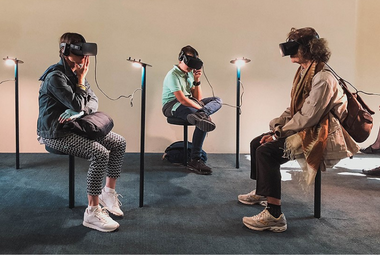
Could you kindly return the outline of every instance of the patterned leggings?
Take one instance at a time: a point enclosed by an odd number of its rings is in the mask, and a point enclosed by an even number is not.
[[[87,191],[88,195],[96,196],[101,194],[103,179],[105,174],[111,178],[116,178],[120,177],[121,169],[126,147],[126,143],[125,138],[111,131],[106,137],[95,140],[91,140],[73,133],[65,137],[52,139],[42,138],[45,145],[49,147],[67,154],[82,158],[88,159],[91,162],[89,168],[87,175]]]

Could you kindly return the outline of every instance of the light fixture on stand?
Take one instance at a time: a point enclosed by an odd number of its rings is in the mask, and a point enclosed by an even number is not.
[[[11,58],[7,57],[3,59],[7,65],[11,65],[12,67],[14,64],[15,80],[14,78],[15,84],[15,125],[16,145],[16,169],[20,169],[19,156],[19,88],[18,69],[18,65],[24,63],[23,61],[16,58]]]
[[[236,168],[240,168],[240,158],[239,154],[240,144],[240,117],[241,113],[240,104],[240,85],[241,67],[250,62],[252,60],[242,57],[244,58],[237,58],[233,60],[230,61],[230,63],[235,65],[237,69],[237,82],[236,107],[237,105],[236,112]]]
[[[132,62],[133,66],[142,68],[142,76],[141,89],[142,93],[141,98],[141,117],[140,150],[140,186],[139,203],[139,207],[143,207],[144,193],[144,164],[145,142],[145,122],[146,100],[146,68],[147,66],[152,67],[152,66],[146,63],[141,62],[141,59],[137,60],[133,59],[130,57],[126,60]]]

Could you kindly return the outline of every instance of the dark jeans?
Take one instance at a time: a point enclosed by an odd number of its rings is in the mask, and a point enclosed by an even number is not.
[[[192,147],[191,158],[194,159],[194,158],[199,159],[201,156],[202,147],[207,133],[203,131],[196,127],[193,134],[192,143]],[[205,106],[199,111],[204,111],[208,116],[218,111],[222,107],[222,102],[220,98],[216,97],[208,97],[210,98],[205,98],[201,100]],[[192,107],[188,107],[181,104],[173,113],[173,117],[184,119],[182,120],[187,120],[187,115],[197,112],[198,110]]]
[[[285,138],[281,138],[271,142],[260,144],[260,140],[266,134],[262,134],[252,140],[250,144],[251,166],[251,179],[256,180],[256,194],[263,196],[267,196],[276,198],[281,200],[281,177],[280,166],[288,161],[289,159],[283,157],[283,150],[284,146]]]

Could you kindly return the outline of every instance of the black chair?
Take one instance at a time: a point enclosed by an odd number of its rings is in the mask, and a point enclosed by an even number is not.
[[[68,155],[69,157],[69,208],[74,208],[75,206],[75,156],[66,154],[60,151],[54,149],[45,145],[45,149],[49,152],[54,154],[63,155]]]
[[[169,124],[183,126],[184,128],[184,132],[183,130],[184,136],[183,140],[184,144],[183,146],[184,148],[184,155],[189,155],[188,154],[187,152],[188,150],[188,126],[192,126],[194,125],[189,123],[189,122],[179,118],[171,117],[167,117],[167,121]],[[183,165],[186,166],[187,166],[187,164],[188,158],[185,156],[184,158]]]

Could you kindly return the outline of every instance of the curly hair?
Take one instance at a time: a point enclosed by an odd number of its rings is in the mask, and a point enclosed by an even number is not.
[[[319,36],[315,29],[310,27],[300,28],[301,29],[292,28],[288,35],[288,40],[294,40],[300,44],[299,49],[300,54],[304,59],[327,63],[330,60],[331,52],[327,45],[327,41],[323,38],[319,38]]]

